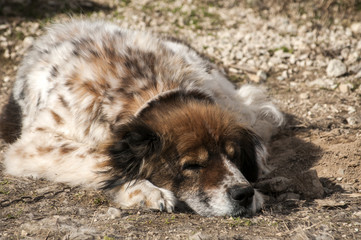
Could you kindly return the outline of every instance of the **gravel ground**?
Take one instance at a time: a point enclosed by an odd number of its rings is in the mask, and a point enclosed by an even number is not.
[[[312,1],[290,3],[285,10],[283,5],[275,4],[271,6],[262,5],[262,1],[247,1],[247,5],[234,1],[171,1],[121,0],[93,1],[19,0],[6,3],[0,0],[0,107],[6,102],[20,60],[26,50],[51,22],[58,22],[73,16],[107,19],[127,28],[148,30],[184,39],[226,70],[231,80],[237,85],[249,82],[267,87],[270,93],[287,117],[288,123],[273,139],[270,148],[271,155],[270,163],[275,169],[267,178],[260,180],[257,185],[268,197],[268,202],[263,211],[252,218],[202,217],[189,213],[176,213],[172,214],[142,210],[117,210],[102,192],[86,190],[40,180],[17,178],[3,174],[0,166],[0,239],[166,239],[361,239],[361,75],[361,14],[355,10],[324,17],[319,16]],[[335,4],[326,9],[333,13],[343,9]],[[0,159],[7,146],[0,143]]]

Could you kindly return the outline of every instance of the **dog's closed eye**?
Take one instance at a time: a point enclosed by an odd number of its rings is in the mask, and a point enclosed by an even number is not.
[[[194,163],[190,162],[191,163],[187,163],[183,164],[182,169],[183,171],[187,170],[194,171],[198,171],[203,168],[206,167],[198,163]]]

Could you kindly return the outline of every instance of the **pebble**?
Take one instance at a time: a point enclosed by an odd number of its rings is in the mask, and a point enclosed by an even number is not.
[[[298,96],[302,99],[309,99],[310,98],[310,94],[308,93],[302,93]]]
[[[356,125],[360,122],[356,117],[352,116],[347,118],[346,117],[347,124],[352,125],[350,126]]]
[[[310,82],[305,83],[310,87],[315,87],[326,88],[330,88],[332,89],[337,88],[337,84],[331,79],[323,78],[319,78],[314,80]]]
[[[286,79],[282,76],[278,76],[275,78],[279,81],[282,81]]]
[[[116,208],[110,207],[107,212],[107,215],[112,219],[119,218],[121,216],[121,212],[120,210]]]
[[[21,237],[25,237],[29,234],[24,230],[22,230],[21,233]]]
[[[281,76],[282,76],[283,79],[287,79],[289,76],[287,71],[283,71]]]
[[[355,76],[356,79],[361,78],[361,69]]]
[[[343,50],[342,48],[340,55],[341,53],[341,57],[344,59],[347,59],[350,51],[349,48],[344,48]]]
[[[25,39],[23,41],[23,49],[26,50],[34,43],[34,38],[32,37],[25,37]]]
[[[337,174],[340,175],[344,175],[345,170],[341,168],[339,170],[338,168]]]
[[[355,24],[354,22],[351,26],[351,31],[356,34],[360,34],[361,32],[361,22],[356,22]]]
[[[349,83],[343,83],[339,85],[339,88],[340,92],[346,94],[344,93],[349,93],[351,91],[352,87],[353,86]]]
[[[357,217],[361,218],[361,211],[359,211],[352,214],[355,215]]]
[[[334,59],[330,61],[327,67],[326,72],[328,77],[338,77],[344,75],[346,72],[346,66],[343,62],[338,59]]]
[[[361,63],[357,63],[352,65],[348,68],[348,72],[351,73],[355,74],[355,73],[357,74],[361,69]]]
[[[350,114],[351,114],[356,112],[356,108],[352,106],[348,106],[347,110],[349,115]]]
[[[257,74],[256,74],[260,82],[265,82],[267,79],[267,73],[261,70],[257,71]]]

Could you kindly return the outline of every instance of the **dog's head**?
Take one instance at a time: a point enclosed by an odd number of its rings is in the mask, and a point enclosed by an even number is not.
[[[258,136],[249,129],[239,124],[234,116],[221,108],[206,98],[198,98],[198,93],[191,94],[173,93],[174,97],[165,96],[160,102],[159,98],[156,104],[145,110],[130,122],[115,131],[116,140],[109,150],[113,175],[112,179],[108,181],[108,187],[116,186],[135,179],[147,179],[155,185],[172,191],[176,197],[187,205],[200,215],[211,216],[229,215],[236,216],[255,212],[262,206],[263,200],[261,195],[253,189],[250,183],[256,181],[260,173],[265,170],[265,162],[267,155],[266,148]]]

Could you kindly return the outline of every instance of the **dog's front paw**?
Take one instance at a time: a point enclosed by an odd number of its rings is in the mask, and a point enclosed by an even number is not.
[[[165,189],[159,188],[155,186],[154,185],[147,188],[142,189],[142,193],[144,194],[144,200],[140,203],[144,206],[151,209],[156,209],[162,211],[173,212],[177,201],[175,197],[172,192]]]
[[[130,208],[143,207],[151,209],[156,209],[162,211],[173,212],[176,204],[177,200],[172,192],[168,190],[161,188],[157,187],[145,179],[140,181],[127,183],[116,189],[115,196],[115,201],[123,208]]]

